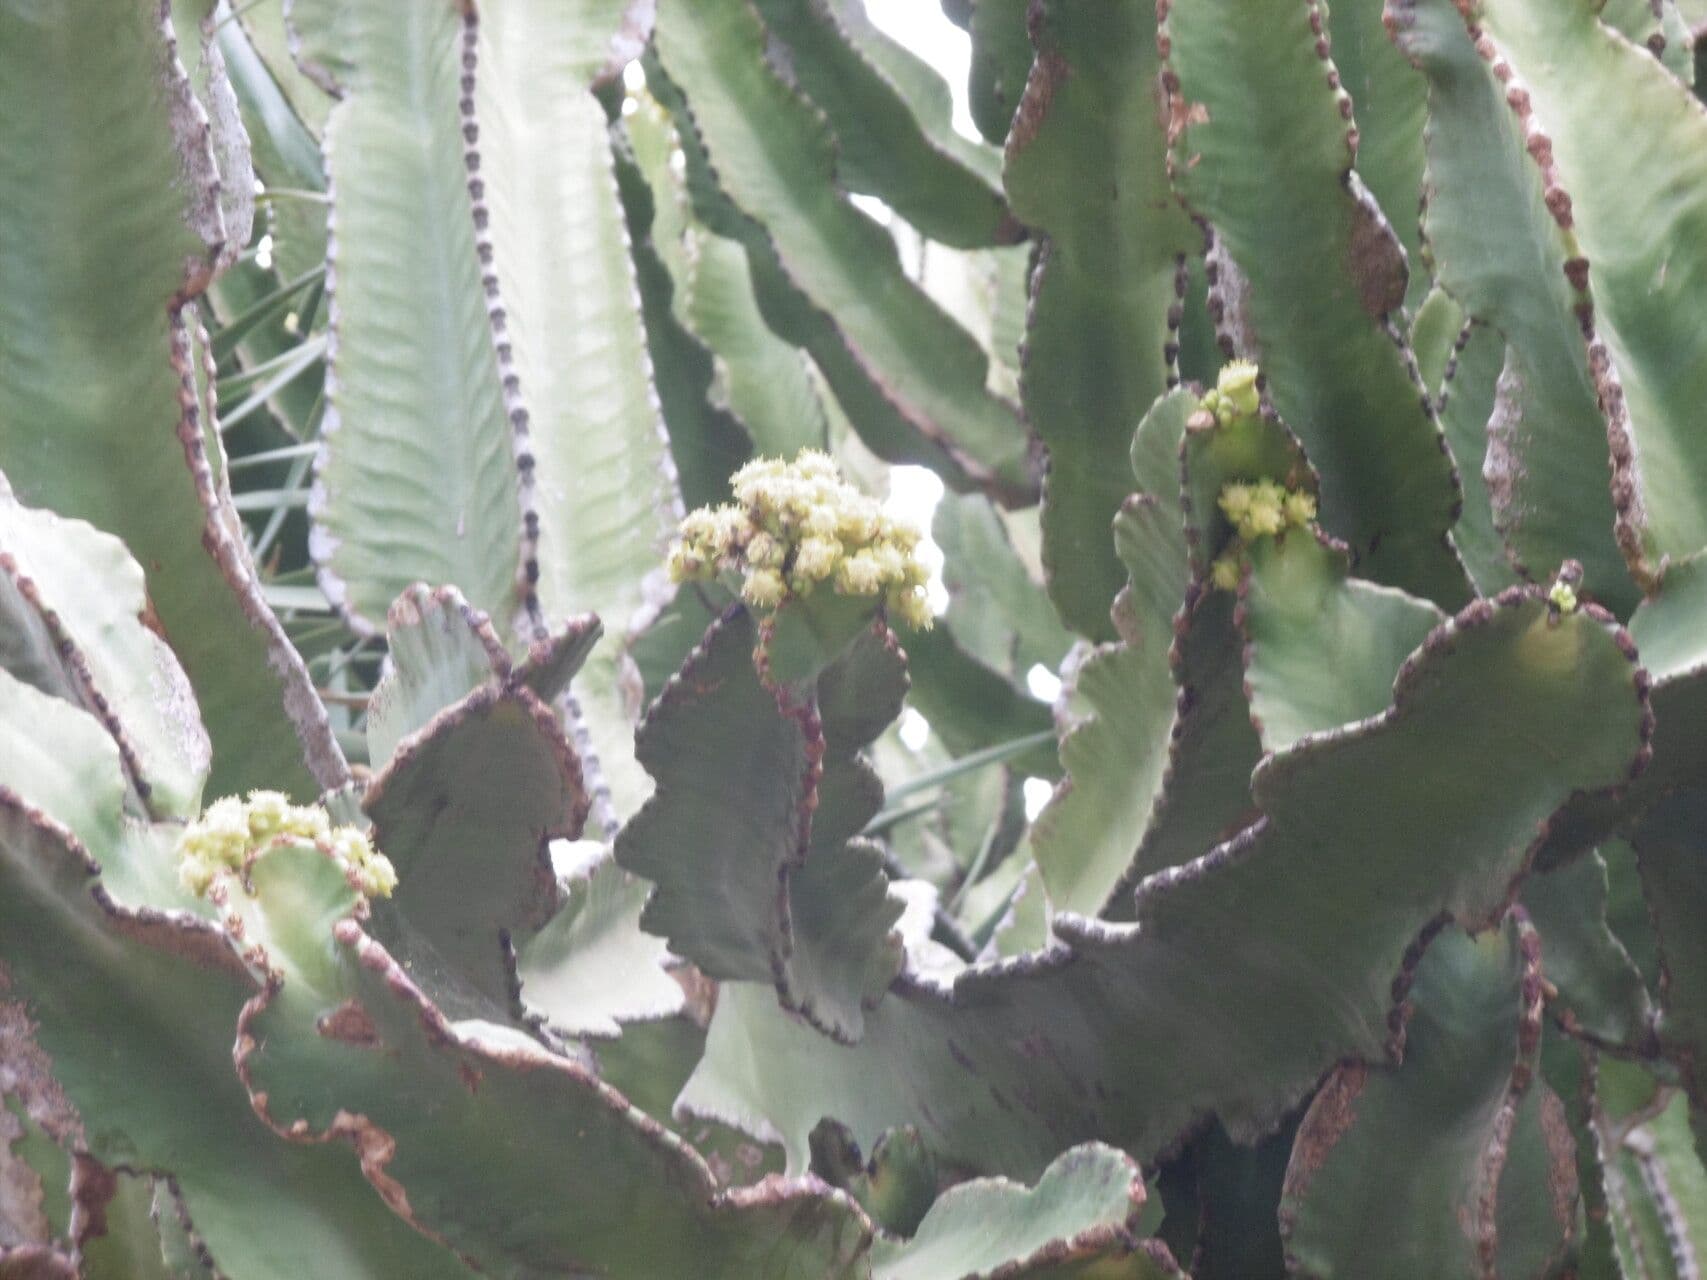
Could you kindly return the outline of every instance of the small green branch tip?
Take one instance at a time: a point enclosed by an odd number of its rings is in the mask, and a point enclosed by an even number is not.
[[[1273,480],[1264,479],[1249,483],[1235,482],[1224,486],[1217,504],[1235,528],[1236,537],[1224,554],[1211,563],[1211,583],[1220,590],[1236,590],[1240,578],[1242,557],[1246,547],[1263,537],[1279,536],[1289,528],[1306,528],[1315,520],[1317,513],[1316,498],[1303,490],[1288,490]]]
[[[318,806],[298,806],[276,791],[252,791],[246,800],[228,796],[214,802],[183,832],[177,845],[180,881],[189,892],[203,898],[226,877],[241,877],[254,859],[279,842],[312,844],[333,859],[343,870],[352,887],[369,897],[389,897],[398,880],[391,862],[374,849],[366,834],[353,826],[332,826],[326,810]]]
[[[792,597],[807,597],[823,583],[840,595],[882,597],[888,614],[913,629],[928,629],[934,620],[925,592],[928,570],[916,554],[922,535],[917,529],[884,513],[877,502],[842,480],[832,458],[807,448],[793,462],[762,458],[744,465],[730,480],[736,502],[689,512],[669,553],[668,568],[674,582],[712,579],[721,571],[741,575],[741,598],[753,609],[772,612]]]
[[[1206,392],[1201,401],[1201,408],[1211,414],[1218,425],[1227,426],[1238,420],[1256,417],[1260,409],[1257,365],[1245,360],[1233,360],[1223,367],[1218,376],[1217,387]]]

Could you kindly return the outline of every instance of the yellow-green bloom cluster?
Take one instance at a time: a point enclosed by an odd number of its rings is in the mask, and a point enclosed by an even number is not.
[[[694,510],[683,521],[667,562],[670,575],[677,582],[714,578],[721,571],[742,575],[741,597],[753,608],[771,612],[791,597],[806,597],[821,585],[847,596],[882,596],[889,614],[912,628],[928,629],[934,620],[924,591],[929,572],[916,554],[922,535],[917,529],[884,513],[878,503],[842,480],[832,459],[817,450],[802,450],[794,462],[758,458],[732,476],[734,503]]]
[[[1218,377],[1217,387],[1206,392],[1201,401],[1201,407],[1210,413],[1220,425],[1225,426],[1236,420],[1256,416],[1261,408],[1257,385],[1258,367],[1249,361],[1235,360],[1222,367]]]
[[[1289,491],[1275,481],[1265,479],[1250,483],[1232,483],[1225,485],[1219,499],[1220,508],[1246,543],[1264,536],[1276,536],[1289,527],[1304,527],[1316,518],[1316,503],[1314,497],[1303,491]]]
[[[1235,527],[1238,539],[1211,566],[1212,583],[1220,589],[1231,590],[1237,587],[1240,574],[1240,557],[1245,546],[1264,536],[1277,536],[1289,528],[1304,528],[1316,519],[1316,498],[1302,490],[1290,491],[1273,480],[1264,479],[1248,483],[1236,482],[1225,485],[1218,501],[1221,510]]]
[[[1561,614],[1569,615],[1575,611],[1579,604],[1579,599],[1571,584],[1562,578],[1553,584],[1549,591],[1548,598],[1551,605]]]
[[[212,803],[181,835],[178,844],[180,881],[188,891],[202,897],[224,876],[240,876],[252,859],[278,840],[313,843],[334,859],[357,889],[369,897],[388,897],[398,881],[391,862],[374,849],[366,834],[353,826],[333,827],[324,807],[294,805],[282,793],[252,790],[246,800],[228,796]]]

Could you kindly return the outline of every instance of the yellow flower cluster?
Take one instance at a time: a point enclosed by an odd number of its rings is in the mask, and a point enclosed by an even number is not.
[[[188,891],[203,897],[223,875],[241,875],[249,860],[278,840],[311,842],[330,854],[358,890],[370,897],[388,897],[398,882],[391,862],[375,850],[365,833],[352,826],[333,827],[325,808],[292,804],[281,792],[251,791],[246,801],[231,796],[215,801],[181,835],[178,845],[180,881]]]
[[[1247,543],[1263,536],[1276,536],[1288,527],[1304,527],[1316,518],[1315,498],[1303,491],[1289,491],[1276,482],[1265,479],[1250,483],[1230,483],[1224,487],[1219,499],[1220,508]]]
[[[1562,577],[1551,586],[1548,595],[1549,604],[1561,614],[1568,615],[1575,612],[1579,604],[1579,599],[1572,585]]]
[[[711,579],[722,571],[742,574],[741,598],[755,609],[772,611],[791,598],[808,596],[821,585],[846,596],[882,596],[890,616],[915,629],[928,629],[934,620],[925,593],[928,571],[915,553],[922,536],[916,529],[885,514],[878,503],[841,479],[832,458],[807,448],[792,463],[777,459],[756,459],[731,477],[735,503],[697,509],[684,518],[667,567],[674,582]]]
[[[1277,536],[1290,527],[1303,528],[1315,520],[1317,513],[1315,497],[1301,490],[1292,492],[1272,480],[1264,479],[1250,483],[1234,482],[1224,486],[1218,501],[1222,511],[1235,528],[1238,540],[1211,566],[1212,581],[1216,587],[1230,591],[1237,587],[1240,574],[1240,557],[1245,546],[1264,536]]]
[[[1257,385],[1258,367],[1246,360],[1234,360],[1223,366],[1218,376],[1217,387],[1206,392],[1200,402],[1202,408],[1210,413],[1219,425],[1226,426],[1239,419],[1255,417],[1261,408]]]

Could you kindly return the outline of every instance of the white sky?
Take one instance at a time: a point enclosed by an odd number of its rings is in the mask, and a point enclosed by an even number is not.
[[[967,89],[970,58],[970,36],[944,16],[936,0],[866,0],[867,12],[875,25],[934,66],[949,83],[955,103],[954,122],[958,130],[970,138],[979,138],[969,112]]]

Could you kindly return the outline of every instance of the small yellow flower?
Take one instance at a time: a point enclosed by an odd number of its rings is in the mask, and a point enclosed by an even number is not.
[[[1248,541],[1258,537],[1278,535],[1286,526],[1286,516],[1284,508],[1286,493],[1279,485],[1269,480],[1261,480],[1252,487],[1252,494],[1248,508],[1239,522],[1240,534]]]
[[[1288,527],[1305,528],[1316,518],[1315,498],[1304,491],[1290,491],[1273,480],[1263,479],[1251,483],[1235,482],[1225,485],[1217,502],[1235,528],[1235,535],[1222,556],[1210,565],[1210,581],[1218,589],[1229,590],[1237,587],[1241,571],[1241,559],[1244,548],[1263,537],[1280,536]]]
[[[1260,412],[1260,399],[1257,387],[1258,367],[1246,360],[1233,360],[1223,367],[1218,376],[1219,407],[1218,418],[1224,413],[1229,419],[1255,417]]]
[[[250,860],[280,840],[298,840],[315,845],[339,863],[367,896],[388,896],[396,883],[396,874],[388,860],[374,850],[366,834],[351,826],[333,827],[324,807],[292,805],[278,792],[254,791],[246,802],[232,796],[216,800],[178,838],[179,878],[185,889],[197,896],[206,896],[217,882],[242,871]]]
[[[884,584],[883,575],[878,561],[871,551],[866,550],[844,558],[837,567],[835,575],[835,587],[838,592],[850,595],[876,595]]]
[[[1578,608],[1579,600],[1572,586],[1562,580],[1555,582],[1548,593],[1549,603],[1562,614],[1572,614]]]
[[[681,523],[679,533],[683,544],[702,546],[708,545],[714,540],[717,526],[716,510],[710,508],[699,508],[687,514]]]
[[[917,588],[909,588],[899,591],[891,590],[886,599],[886,607],[889,613],[914,630],[930,630],[934,623],[934,617],[924,590]]]
[[[747,513],[739,507],[725,504],[714,511],[714,530],[711,549],[713,555],[719,558],[730,555],[744,544],[755,530]]]
[[[1225,485],[1219,498],[1219,506],[1230,522],[1237,525],[1245,519],[1251,507],[1254,491],[1252,485],[1241,483],[1232,483]]]
[[[1288,523],[1295,527],[1304,528],[1314,521],[1317,515],[1317,507],[1315,498],[1307,493],[1299,491],[1286,494],[1284,501],[1284,510]]]
[[[888,540],[905,555],[911,555],[923,539],[923,532],[912,524],[897,520],[887,521],[884,531]]]
[[[905,582],[909,565],[919,565],[916,560],[910,561],[904,553],[890,542],[885,541],[872,546],[867,553],[876,564],[880,580],[886,584],[892,584]]]
[[[787,586],[782,576],[778,571],[768,568],[756,568],[750,572],[743,583],[741,594],[746,603],[758,609],[775,609],[786,596]]]
[[[249,793],[246,809],[246,819],[249,836],[256,841],[265,841],[283,832],[289,819],[293,808],[285,794],[274,791],[255,790]]]
[[[839,512],[829,505],[815,505],[806,511],[801,523],[806,533],[814,537],[826,539],[835,539],[839,537],[841,520]]]
[[[666,562],[666,567],[671,581],[678,584],[701,579],[710,576],[711,565],[698,553],[681,543],[676,543],[670,548]]]
[[[1286,526],[1284,513],[1279,504],[1262,503],[1253,505],[1252,509],[1240,527],[1241,535],[1249,541],[1260,537],[1278,535]]]
[[[785,562],[787,553],[787,545],[771,534],[759,529],[750,537],[745,546],[745,554],[747,562],[756,569],[780,569]]]
[[[230,869],[222,860],[210,857],[202,850],[193,847],[180,849],[179,880],[183,887],[194,896],[205,897],[216,879],[229,873]]]
[[[290,806],[281,829],[281,834],[310,841],[315,841],[330,837],[331,825],[326,811],[318,806]]]
[[[795,554],[794,569],[797,574],[809,580],[820,581],[830,577],[834,572],[842,554],[839,542],[827,538],[808,536],[799,546]]]
[[[353,881],[358,889],[368,897],[389,897],[397,884],[397,877],[393,864],[374,849],[367,835],[354,827],[344,826],[336,829],[330,838],[333,855]]]
[[[843,509],[836,533],[845,542],[858,546],[869,544],[878,536],[881,519],[881,510],[875,502],[861,495]]]
[[[839,484],[840,478],[836,463],[829,455],[820,450],[805,448],[798,453],[793,468],[805,477],[820,479]]]

